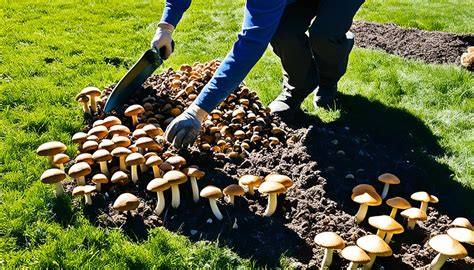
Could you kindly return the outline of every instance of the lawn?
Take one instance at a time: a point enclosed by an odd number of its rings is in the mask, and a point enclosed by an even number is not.
[[[147,241],[137,242],[116,230],[98,229],[84,217],[80,207],[67,198],[62,201],[56,201],[52,190],[38,182],[39,176],[48,166],[46,161],[33,152],[41,142],[60,140],[68,144],[68,154],[72,155],[75,150],[69,139],[72,134],[81,129],[82,117],[74,97],[84,86],[93,85],[102,88],[117,81],[147,47],[162,9],[162,1],[124,1],[91,2],[73,1],[54,1],[43,3],[36,1],[3,1],[0,11],[4,24],[0,32],[0,267],[15,268],[21,266],[66,268],[80,266],[103,268],[130,267],[140,268],[165,266],[171,268],[194,268],[206,265],[214,268],[235,265],[251,266],[251,262],[214,243],[204,242],[192,243],[186,239],[161,229],[153,229]],[[441,163],[446,164],[455,172],[452,179],[474,189],[474,79],[471,73],[454,66],[442,65],[428,65],[421,62],[404,60],[379,51],[355,49],[348,72],[340,84],[341,91],[349,95],[359,94],[388,106],[407,111],[421,120],[435,135],[445,151],[443,155],[432,157]],[[165,65],[175,67],[183,64],[223,57],[230,48],[240,26],[243,1],[236,3],[221,1],[212,2],[196,0],[176,32],[176,52]],[[418,5],[419,1],[404,1],[408,4],[391,10],[387,1],[368,1],[358,17],[378,21],[394,21],[406,26],[461,32],[473,32],[473,18],[454,11],[467,9],[464,1],[440,1],[435,5]],[[281,78],[280,64],[269,49],[246,80],[250,87],[257,90],[262,100],[267,103],[279,93]],[[337,111],[313,111],[329,122],[338,118],[341,114]],[[417,6],[417,19],[405,20],[413,6]],[[394,123],[394,129],[404,130],[403,123]],[[433,10],[443,10],[444,16],[433,15]],[[353,121],[361,121],[360,115],[352,115]],[[310,102],[303,105],[312,112]],[[392,15],[382,20],[384,12]]]

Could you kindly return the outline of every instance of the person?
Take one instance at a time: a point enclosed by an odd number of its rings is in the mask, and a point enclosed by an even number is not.
[[[327,106],[333,104],[337,91],[337,83],[346,71],[349,55],[354,43],[352,35],[349,31],[355,14],[365,0],[247,0],[244,10],[243,26],[237,40],[213,76],[190,106],[170,123],[166,130],[165,138],[176,147],[181,148],[192,144],[197,138],[201,124],[205,119],[210,111],[235,90],[263,54],[270,43],[280,60],[283,68],[283,91],[269,106],[271,112],[279,115],[284,119],[290,119],[301,112],[300,105],[311,92],[315,92],[313,104],[317,106]],[[164,49],[166,59],[172,54],[172,34],[184,13],[190,6],[192,0],[166,0],[162,17],[151,43],[152,48]]]

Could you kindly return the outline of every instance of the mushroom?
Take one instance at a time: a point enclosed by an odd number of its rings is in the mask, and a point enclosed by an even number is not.
[[[394,174],[388,173],[384,173],[378,177],[378,181],[384,183],[384,186],[381,197],[383,201],[383,199],[385,199],[388,193],[389,187],[391,185],[395,185],[400,184],[400,179],[396,176]]]
[[[193,196],[193,200],[196,204],[199,200],[199,188],[197,183],[197,179],[198,180],[205,176],[205,172],[201,171],[198,167],[194,166],[193,166],[183,169],[183,173],[185,173],[190,179]]]
[[[161,128],[156,126],[152,124],[148,124],[143,127],[142,130],[145,131],[148,136],[152,137],[159,136],[164,134],[164,132]]]
[[[109,181],[108,177],[104,174],[97,174],[92,177],[92,182],[96,184],[96,189],[97,191],[101,191],[101,185],[104,184],[108,183]]]
[[[182,166],[186,164],[186,160],[182,157],[178,155],[174,155],[176,156],[172,156],[166,159],[166,162],[172,165],[174,170],[179,170],[181,167]]]
[[[276,182],[281,184],[287,188],[287,189],[293,186],[293,182],[288,176],[277,174],[270,174],[265,177],[265,181],[269,181]]]
[[[56,141],[52,141],[50,142],[44,143],[39,146],[36,151],[38,155],[43,156],[47,156],[50,164],[54,166],[53,159],[54,155],[56,155],[60,153],[62,153],[68,148],[63,143]]]
[[[95,151],[93,155],[94,160],[100,164],[100,169],[103,174],[108,175],[109,175],[109,171],[106,163],[112,159],[112,156],[109,151],[108,151],[104,149],[100,149],[96,151]]]
[[[82,153],[78,155],[77,155],[75,159],[74,160],[76,163],[85,162],[90,165],[92,165],[94,164],[94,160],[92,156],[92,154],[88,153]]]
[[[449,230],[448,228],[447,234],[452,238],[458,241],[470,244],[470,245],[474,245],[474,231],[471,230],[467,228],[450,228]]]
[[[371,261],[371,259],[364,250],[357,246],[347,246],[340,252],[341,256],[347,260],[351,261],[351,262],[347,268],[347,270],[357,270],[360,264],[365,264]]]
[[[370,262],[365,265],[363,269],[371,269],[374,263],[377,256],[382,257],[386,257],[392,255],[392,251],[389,245],[378,236],[376,235],[367,235],[360,238],[356,240],[357,246],[358,246],[365,251],[370,258]]]
[[[53,160],[53,162],[60,170],[64,171],[64,163],[66,163],[70,161],[70,160],[69,156],[63,153],[59,153],[59,154],[54,155]]]
[[[187,176],[183,173],[180,171],[174,170],[170,170],[164,174],[163,179],[167,181],[171,186],[172,196],[172,202],[171,204],[173,208],[178,208],[180,204],[180,198],[179,185],[186,182],[187,180]]]
[[[368,222],[371,226],[375,227],[378,230],[376,235],[382,238],[383,240],[385,237],[385,241],[388,245],[389,244],[394,233],[395,234],[399,234],[404,232],[403,226],[391,217],[386,215],[380,215],[382,216],[377,216],[369,217]]]
[[[133,153],[127,156],[125,161],[127,166],[131,166],[131,173],[132,177],[131,177],[133,182],[135,183],[139,180],[138,175],[137,166],[141,164],[145,163],[145,158],[139,153]]]
[[[401,212],[400,214],[404,217],[408,219],[407,228],[411,230],[413,230],[416,224],[416,221],[421,220],[421,221],[425,221],[427,218],[427,214],[421,210],[417,208],[410,208]]]
[[[268,194],[268,204],[264,214],[264,216],[271,216],[275,212],[277,205],[277,194],[286,192],[286,187],[281,184],[276,182],[266,181],[259,186],[258,191],[263,194]]]
[[[448,258],[462,258],[467,256],[467,250],[456,240],[447,235],[437,235],[430,239],[428,243],[430,247],[434,249],[435,251],[439,252],[430,264],[430,269],[435,270],[439,270],[443,265]]]
[[[376,192],[375,188],[371,185],[367,184],[359,184],[352,189],[352,193],[355,194],[360,194],[366,192],[367,190],[372,191],[374,192],[372,193],[376,193]]]
[[[109,116],[104,119],[102,125],[103,125],[109,129],[113,126],[117,125],[121,125],[122,123],[120,119],[118,117],[114,116]]]
[[[83,112],[86,114],[90,114],[90,109],[88,103],[89,103],[89,99],[86,95],[82,94],[78,94],[76,97],[76,101],[77,101],[82,104],[83,108]]]
[[[160,215],[164,209],[165,207],[165,200],[164,196],[163,191],[169,189],[170,185],[167,181],[162,178],[156,178],[149,182],[147,186],[147,190],[158,193],[157,194],[157,205],[154,211],[156,215]]]
[[[255,188],[260,186],[263,181],[259,176],[251,175],[245,175],[239,178],[239,185],[244,186],[245,186],[248,188],[248,192],[250,195],[254,195],[254,190]]]
[[[85,184],[85,176],[91,173],[91,168],[88,163],[84,162],[79,162],[70,167],[68,174],[71,177],[76,179],[78,187],[79,186],[84,186]]]
[[[92,205],[92,201],[91,194],[92,193],[96,191],[96,187],[91,185],[85,185],[84,187],[83,185],[83,189],[85,200],[85,204],[88,205]]]
[[[85,88],[79,93],[89,96],[91,107],[92,112],[98,111],[97,110],[96,96],[97,97],[99,97],[101,94],[101,90],[96,87],[90,86]]]
[[[84,194],[84,186],[77,186],[73,189],[72,194],[72,196],[75,197],[83,196]]]
[[[422,210],[425,214],[427,211],[428,204],[432,199],[432,198],[429,193],[422,191],[418,191],[420,192],[416,192],[411,195],[411,199],[422,202],[421,203],[420,208],[421,212]]]
[[[111,182],[114,183],[124,184],[126,183],[128,179],[128,175],[125,172],[121,171],[117,171],[112,175],[111,180]]]
[[[344,240],[337,234],[333,232],[324,232],[317,234],[314,239],[314,241],[317,245],[322,247],[325,248],[324,256],[322,261],[321,264],[320,269],[325,269],[331,265],[333,257],[333,250],[335,249],[340,250],[338,249],[343,249],[345,246]]]
[[[89,140],[85,142],[84,143],[81,148],[81,152],[92,152],[98,149],[98,142]]]
[[[96,136],[98,141],[108,136],[108,131],[107,127],[100,125],[99,126],[93,127],[93,128],[89,130],[87,134],[90,136]]]
[[[368,206],[377,206],[381,204],[382,203],[382,199],[381,198],[377,193],[370,190],[366,190],[366,192],[359,194],[355,194],[353,193],[351,197],[353,201],[360,204],[359,210],[358,211],[355,216],[355,220],[357,224],[361,223],[365,218],[366,214],[367,214]]]
[[[135,126],[137,125],[138,121],[138,115],[145,112],[145,109],[140,105],[134,104],[136,105],[132,105],[127,108],[124,113],[125,116],[132,117],[132,125]]]
[[[228,196],[228,203],[232,205],[234,205],[234,197],[237,196],[242,196],[245,194],[245,190],[240,186],[236,184],[232,184],[228,186],[223,190],[224,195]]]
[[[118,157],[119,159],[119,167],[121,171],[126,171],[126,165],[125,161],[126,157],[132,153],[128,148],[122,147],[116,147],[116,148],[112,150],[111,154],[115,157]]]
[[[223,217],[217,205],[217,199],[222,197],[222,191],[218,188],[214,186],[208,186],[201,190],[200,195],[201,197],[208,198],[213,213],[218,220],[222,220],[224,218]]]
[[[473,230],[473,226],[472,225],[468,219],[463,217],[457,217],[452,221],[450,225],[451,225],[455,227],[459,227],[466,228],[472,230]]]
[[[151,167],[152,167],[154,176],[156,178],[158,178],[162,176],[160,171],[159,166],[160,165],[164,162],[163,161],[159,156],[155,155],[152,155],[148,157],[146,161],[146,166]]]
[[[98,146],[98,149],[104,149],[110,152],[111,151],[112,151],[117,147],[113,141],[109,139],[102,139]]]
[[[55,192],[57,197],[61,196],[64,194],[64,190],[62,186],[61,181],[65,179],[66,175],[64,171],[56,168],[52,168],[54,169],[49,169],[44,172],[41,176],[41,182],[45,184],[54,184],[55,188]]]
[[[152,147],[152,146],[157,143],[151,138],[149,137],[141,137],[136,140],[135,145],[139,148],[139,152],[143,155],[146,151],[146,149]]]
[[[78,132],[74,134],[72,138],[72,142],[76,144],[80,144],[84,143],[87,139],[88,135],[86,133],[82,132]]]
[[[386,204],[392,207],[391,214],[390,212],[390,217],[395,218],[396,214],[399,208],[400,209],[404,210],[410,208],[411,208],[411,204],[408,201],[401,197],[395,197],[387,200],[386,199]]]
[[[109,133],[112,137],[113,138],[116,136],[128,136],[130,132],[130,130],[127,126],[121,125],[115,125],[109,128]],[[114,142],[117,144],[115,141]],[[126,147],[125,145],[124,147]]]
[[[120,212],[125,212],[137,209],[140,203],[139,199],[134,195],[130,193],[123,193],[116,199],[113,205],[114,209]]]

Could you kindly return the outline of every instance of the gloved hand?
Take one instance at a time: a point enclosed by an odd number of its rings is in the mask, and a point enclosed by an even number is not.
[[[174,30],[174,26],[170,24],[166,23],[159,23],[157,29],[153,38],[151,42],[151,48],[155,48],[159,51],[160,49],[164,47],[164,59],[166,59],[171,55],[173,51],[172,44],[173,40],[172,38],[172,34]]]
[[[177,117],[170,123],[166,129],[165,136],[168,142],[172,143],[176,148],[186,147],[194,143],[199,133],[202,122],[206,119],[208,113],[193,103],[190,107]]]

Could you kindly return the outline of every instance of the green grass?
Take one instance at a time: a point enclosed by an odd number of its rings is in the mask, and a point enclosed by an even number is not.
[[[472,1],[466,0],[367,0],[356,16],[356,20],[364,20],[382,23],[395,23],[404,27],[413,27],[428,30],[433,30],[449,32],[466,33],[474,33],[474,16],[472,15],[473,5]]]
[[[0,32],[0,268],[16,268],[20,266],[69,268],[77,265],[98,268],[134,267],[145,268],[165,266],[172,268],[223,267],[240,264],[249,266],[250,261],[240,259],[228,249],[218,248],[215,243],[204,242],[192,243],[184,238],[160,229],[151,230],[148,240],[134,242],[117,230],[107,230],[95,227],[70,200],[56,201],[52,190],[38,181],[40,175],[48,166],[46,160],[37,156],[34,152],[38,145],[49,140],[61,140],[69,146],[68,154],[73,156],[74,150],[69,137],[82,127],[82,118],[79,107],[74,100],[76,93],[89,84],[103,87],[117,81],[147,47],[162,9],[162,3],[158,1],[115,1],[106,2],[54,1],[43,3],[36,1],[2,1],[0,8],[3,23]],[[350,68],[341,83],[341,89],[348,95],[359,94],[390,107],[406,110],[420,119],[437,136],[446,153],[440,157],[435,157],[440,163],[447,164],[455,173],[454,180],[474,188],[473,94],[474,80],[472,74],[453,66],[441,65],[427,65],[420,62],[403,60],[378,51],[356,49],[351,58]],[[177,67],[183,63],[190,63],[223,57],[231,47],[241,23],[243,0],[238,3],[196,0],[176,31],[176,52],[165,66]],[[247,78],[247,83],[258,92],[263,101],[267,103],[279,93],[281,80],[280,66],[277,58],[269,50]],[[328,121],[336,120],[341,113],[337,112],[316,112]],[[454,7],[463,9],[463,4],[459,1]],[[451,19],[454,23],[458,17],[453,15]],[[311,110],[308,102],[304,105]]]

